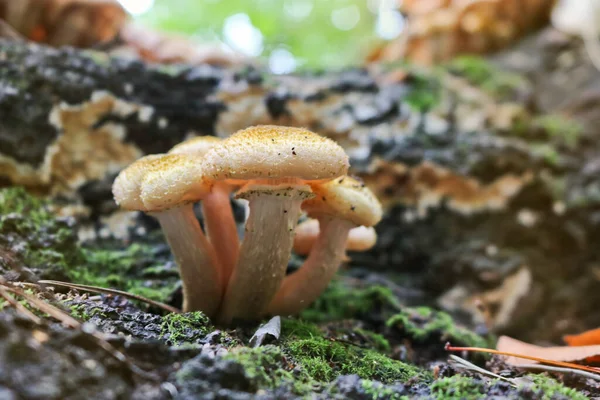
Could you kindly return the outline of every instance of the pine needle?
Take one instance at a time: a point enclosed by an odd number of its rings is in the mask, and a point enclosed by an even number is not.
[[[566,362],[549,360],[541,358],[520,354],[500,351],[492,349],[473,347],[454,347],[447,343],[444,350],[451,351],[457,351],[476,352],[493,354],[532,360],[540,363],[585,371],[600,375],[600,369]]]
[[[181,313],[181,310],[161,302],[155,301],[142,296],[123,291],[117,289],[97,287],[98,286],[84,285],[52,280],[41,280],[37,283],[52,285],[67,287],[68,288],[96,293],[106,294],[123,296],[130,299],[140,301],[164,310],[171,313]]]

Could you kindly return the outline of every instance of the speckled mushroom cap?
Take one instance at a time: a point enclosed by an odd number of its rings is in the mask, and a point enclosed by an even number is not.
[[[362,182],[347,176],[345,176],[334,180],[323,183],[310,184],[315,197],[303,202],[302,207],[310,217],[326,214],[349,220],[359,226],[372,226],[378,223],[382,217],[382,209],[381,205],[375,196]]]
[[[206,173],[214,180],[229,180],[238,181],[287,178],[297,178],[301,180],[329,180],[346,174],[349,166],[348,157],[340,146],[332,140],[320,136],[306,129],[280,126],[265,125],[250,127],[237,132],[217,145],[207,152],[203,160],[203,167]]]
[[[173,147],[168,153],[171,154],[188,154],[196,156],[202,157],[214,146],[223,140],[214,136],[197,136],[180,143]]]
[[[115,201],[121,208],[132,211],[136,210],[145,211],[145,207],[141,199],[141,183],[146,173],[152,168],[153,164],[164,155],[147,155],[137,160],[119,173],[114,182],[112,188],[113,195]]]
[[[199,162],[196,158],[187,154],[166,154],[152,162],[151,168],[147,171],[142,180],[140,197],[147,211],[161,211],[187,203],[201,200],[206,195],[210,192],[211,185],[204,180],[204,174]]]

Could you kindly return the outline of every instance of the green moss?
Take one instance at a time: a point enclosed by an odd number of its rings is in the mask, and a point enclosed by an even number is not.
[[[566,398],[574,400],[585,400],[589,398],[575,389],[567,387],[549,376],[542,374],[531,374],[527,376],[533,380],[533,386],[528,388],[541,395],[542,395],[541,400],[550,400],[556,396],[563,396]]]
[[[356,318],[361,315],[375,310],[382,307],[387,307],[391,309],[400,310],[400,305],[389,288],[375,285],[362,288],[351,288],[344,284],[342,280],[336,279],[329,286],[323,294],[315,301],[311,307],[302,312],[301,317],[305,320],[314,322],[331,321],[339,320],[347,318]]]
[[[358,328],[354,331],[361,335],[366,339],[370,346],[378,351],[385,353],[391,352],[391,347],[389,342],[383,335],[367,330]]]
[[[472,378],[459,375],[455,375],[455,376],[438,379],[431,386],[431,395],[434,399],[445,400],[470,400],[487,398],[484,393],[486,392],[484,385],[479,381],[477,381]]]
[[[561,157],[559,153],[553,144],[545,143],[536,143],[531,145],[531,149],[534,155],[543,159],[548,165],[553,166],[558,166],[561,161]]]
[[[309,338],[317,337],[321,337],[322,333],[320,329],[314,324],[297,319],[291,318],[283,318],[282,321],[282,337]]]
[[[9,188],[0,190],[0,246],[5,237],[11,236],[11,242],[20,241],[16,255],[27,266],[40,270],[41,276],[59,280],[68,279],[77,283],[116,288],[157,300],[165,300],[174,289],[178,281],[177,274],[152,280],[145,275],[145,268],[153,266],[155,257],[151,246],[135,244],[123,249],[113,249],[85,248],[78,243],[74,230],[67,221],[56,218],[50,209],[50,204],[45,200],[30,195],[22,188]]]
[[[386,323],[387,326],[396,328],[416,342],[425,342],[431,340],[442,342],[448,341],[455,344],[478,347],[486,347],[488,344],[486,340],[480,336],[464,328],[457,326],[450,315],[444,312],[436,311],[426,307],[419,307],[415,308],[405,308],[399,313],[388,319]]]
[[[105,318],[107,317],[102,311],[100,307],[91,307],[87,305],[83,304],[74,304],[69,306],[70,312],[72,316],[84,322],[89,320],[93,317],[97,315],[101,316]]]
[[[375,381],[369,380],[361,380],[361,386],[367,395],[371,396],[371,400],[404,400],[409,398],[407,396],[403,396],[393,391],[391,388],[383,386],[381,383]]]
[[[526,81],[518,75],[502,71],[481,57],[475,56],[461,56],[448,63],[446,67],[449,71],[464,77],[473,85],[480,88],[491,95],[502,99],[511,97],[511,95],[526,85]]]
[[[111,60],[112,59],[108,54],[108,53],[98,51],[90,50],[84,50],[83,53],[85,55],[95,63],[99,66],[106,67],[110,66]]]
[[[425,74],[421,72],[411,71],[410,77],[407,81],[409,90],[403,99],[412,109],[421,112],[425,112],[436,106],[440,101],[441,95],[441,91],[438,77],[433,74]]]
[[[374,379],[385,383],[399,381],[404,382],[413,377],[419,375],[426,378],[428,374],[418,368],[390,358],[373,350],[363,349],[355,346],[326,339],[321,336],[309,339],[301,339],[288,341],[286,348],[292,358],[297,361],[311,377],[317,381],[324,382],[330,381],[340,374],[356,374],[365,379]]]
[[[316,383],[303,371],[298,371],[292,374],[291,370],[293,366],[289,364],[280,348],[273,345],[268,345],[255,348],[243,347],[237,347],[232,349],[228,354],[222,358],[235,361],[243,366],[246,375],[258,389],[274,389],[288,384],[296,394],[305,394],[310,392],[314,387]]]
[[[557,114],[549,114],[535,117],[532,121],[532,126],[543,130],[551,141],[557,144],[563,145],[570,149],[575,149],[578,145],[583,131],[583,127],[579,122]]]
[[[186,343],[194,343],[203,338],[214,329],[209,320],[202,312],[197,311],[179,314],[174,313],[166,315],[161,326],[161,335],[171,343],[175,345],[180,345]]]

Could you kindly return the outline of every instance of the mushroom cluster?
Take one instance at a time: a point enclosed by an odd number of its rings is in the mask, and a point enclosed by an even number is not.
[[[294,315],[311,304],[324,290],[345,258],[346,250],[366,250],[374,244],[376,237],[372,227],[381,220],[382,210],[377,199],[363,183],[347,175],[349,164],[347,155],[338,144],[305,129],[276,126],[256,126],[242,130],[223,140],[212,137],[197,137],[177,145],[166,154],[148,155],[136,161],[120,173],[113,185],[114,200],[124,209],[146,212],[158,220],[174,255],[182,281],[185,311],[200,310],[224,325],[236,320],[253,320],[268,314]],[[238,237],[230,202],[232,192],[237,199],[247,199],[249,210],[242,242]],[[286,271],[292,248],[309,255],[299,270],[287,276]],[[204,231],[194,214],[193,205],[201,201],[204,220]],[[312,219],[296,227],[303,210]]]

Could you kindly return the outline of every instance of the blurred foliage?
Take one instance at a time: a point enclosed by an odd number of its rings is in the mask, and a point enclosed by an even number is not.
[[[226,41],[222,30],[228,17],[238,14],[244,14],[248,16],[253,26],[259,29],[263,36],[263,50],[259,58],[266,62],[273,50],[285,48],[296,57],[297,68],[328,69],[360,64],[369,49],[379,41],[375,32],[376,16],[369,8],[367,4],[376,4],[376,1],[354,0],[156,0],[151,11],[139,17],[141,22],[156,29],[187,34],[202,42]],[[345,30],[338,29],[333,22],[337,11],[337,17],[351,26],[358,10],[359,21],[351,29]]]

